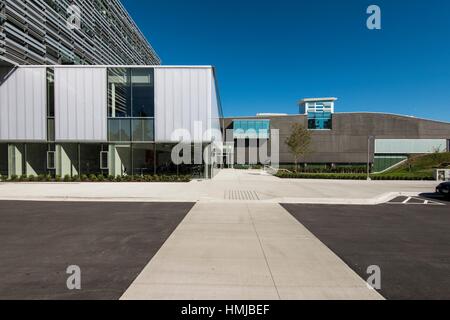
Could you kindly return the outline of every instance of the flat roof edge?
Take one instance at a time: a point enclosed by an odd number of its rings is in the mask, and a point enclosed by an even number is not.
[[[17,65],[17,67],[22,68],[45,68],[49,67],[54,68],[168,68],[166,69],[175,68],[206,69],[214,69],[215,67],[211,65]]]
[[[359,114],[373,114],[378,115],[395,116],[413,120],[418,120],[434,122],[450,125],[450,122],[445,121],[441,120],[438,120],[423,118],[412,116],[398,114],[382,112],[336,112],[332,115]],[[285,114],[287,115],[264,116],[270,118],[295,117],[306,117],[306,115],[304,114]],[[236,119],[240,120],[241,119],[249,119],[247,118],[256,119],[262,118],[264,117],[252,116],[232,116],[228,117],[224,117],[224,119],[230,119],[228,120]]]

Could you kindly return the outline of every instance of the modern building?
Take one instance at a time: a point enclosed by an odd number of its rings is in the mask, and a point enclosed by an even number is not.
[[[160,66],[160,59],[118,0],[0,0],[0,174],[5,176],[40,175],[77,176],[93,174],[114,175],[173,174],[190,174],[203,177],[213,176],[222,158],[234,163],[266,163],[266,159],[250,156],[250,149],[268,146],[269,156],[273,129],[279,129],[279,160],[282,166],[292,166],[295,160],[284,141],[290,135],[293,124],[301,124],[312,132],[312,151],[301,159],[304,164],[326,166],[371,164],[373,171],[381,171],[405,159],[410,155],[449,150],[450,124],[446,123],[391,114],[361,113],[335,113],[336,98],[303,99],[299,104],[299,115],[261,114],[254,117],[223,118],[215,70],[209,66]],[[175,164],[171,156],[173,150],[188,135],[192,161],[188,164]],[[234,149],[241,145],[246,149],[243,159]],[[220,147],[224,139],[235,147]],[[184,157],[188,152],[184,148],[180,153]],[[212,145],[215,149],[202,155]]]
[[[0,0],[0,63],[18,65],[85,65],[161,65],[160,59],[139,29],[133,21],[119,0],[12,0]]]
[[[1,68],[0,87],[0,174],[12,176],[52,174],[63,177],[67,175],[76,176],[95,174],[113,175],[178,174],[190,174],[201,177],[209,177],[215,174],[214,159],[203,159],[192,165],[175,165],[171,159],[172,148],[186,138],[191,138],[192,153],[204,150],[216,141],[222,141],[221,124],[222,113],[214,67],[207,66],[113,66],[23,66],[12,68]]]
[[[429,120],[392,114],[372,113],[335,113],[336,98],[315,98],[299,101],[300,113],[296,115],[276,115],[264,114],[253,117],[244,117],[228,118],[224,120],[224,126],[226,130],[231,130],[235,133],[227,136],[227,140],[233,139],[236,147],[238,140],[247,139],[245,146],[249,146],[249,140],[259,139],[258,145],[268,143],[267,136],[270,136],[270,130],[278,129],[280,140],[280,167],[290,167],[294,163],[294,159],[285,142],[290,135],[294,124],[301,124],[311,132],[312,141],[310,152],[300,160],[304,165],[335,166],[362,165],[371,164],[373,172],[380,172],[406,159],[411,155],[431,153],[438,151],[450,151],[450,123]],[[245,162],[249,162],[248,150]],[[253,136],[255,131],[259,133],[257,137]]]

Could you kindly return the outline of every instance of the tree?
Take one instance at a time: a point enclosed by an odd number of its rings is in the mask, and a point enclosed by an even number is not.
[[[293,124],[291,135],[287,138],[285,142],[294,157],[295,167],[297,171],[298,168],[298,162],[300,158],[310,152],[311,138],[311,134],[303,125],[299,124]]]

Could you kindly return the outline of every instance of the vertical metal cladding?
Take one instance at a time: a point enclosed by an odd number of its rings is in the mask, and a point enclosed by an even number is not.
[[[92,68],[71,67],[61,68],[55,67],[55,136],[57,142],[107,142],[107,115],[106,76],[107,69],[98,67]]]
[[[220,98],[217,86],[216,85],[216,80],[213,73],[211,81],[211,89],[212,87],[211,98],[212,103],[211,108],[211,128],[212,130],[211,135],[211,139],[215,141],[223,141],[223,136],[221,128],[221,122],[222,114]]]
[[[190,133],[192,139],[196,141],[203,141],[212,140],[210,135],[203,136],[206,131],[211,129],[212,107],[212,78],[213,76],[211,67],[197,68],[182,67],[172,68],[163,68],[155,67],[155,136],[157,142],[176,142],[180,140],[179,137],[173,135],[176,130],[183,129]],[[195,130],[195,124],[201,125],[201,130]]]
[[[0,87],[0,140],[5,141],[25,141],[38,142],[47,140],[46,109],[46,68],[29,68],[26,67],[13,70]]]

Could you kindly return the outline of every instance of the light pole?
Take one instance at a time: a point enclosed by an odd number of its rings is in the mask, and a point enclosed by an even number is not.
[[[368,146],[367,163],[367,180],[369,181],[371,180],[370,175],[370,151],[371,140],[375,138],[374,136],[368,136]]]

